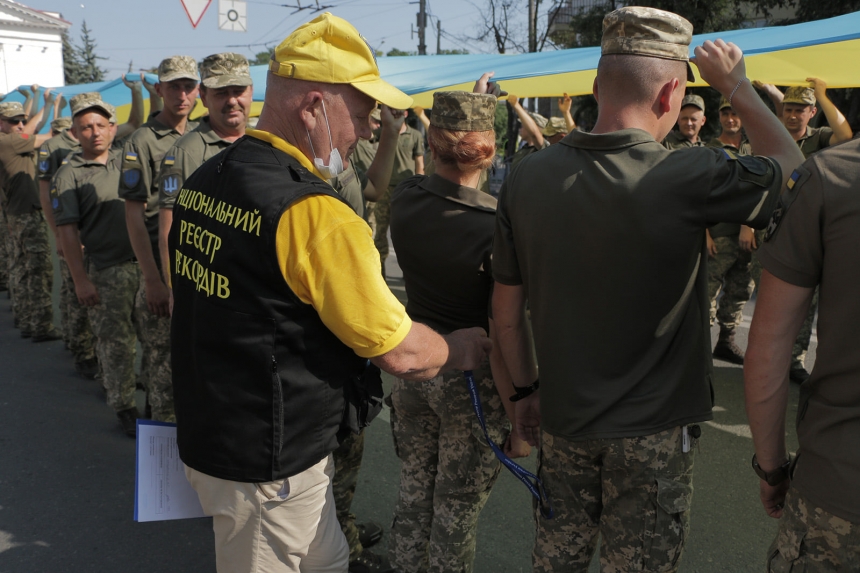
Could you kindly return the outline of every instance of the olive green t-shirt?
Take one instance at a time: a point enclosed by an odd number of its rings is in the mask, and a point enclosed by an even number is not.
[[[833,135],[832,129],[828,127],[814,128],[807,126],[806,134],[800,139],[796,141],[805,158],[809,158],[813,154],[829,146]]]
[[[365,218],[365,203],[363,190],[367,183],[366,173],[357,169],[354,161],[351,158],[347,163],[346,169],[335,178],[328,180],[329,184],[347,201],[350,206],[361,218]]]
[[[719,223],[709,228],[712,238],[723,237],[732,237],[737,238],[740,232],[740,225],[732,223]],[[739,149],[729,144],[724,143],[716,138],[705,144],[709,147],[713,147],[721,149],[725,149],[741,155],[752,155],[751,145],[747,139],[742,139]]]
[[[80,149],[80,145],[78,141],[71,136],[67,128],[57,135],[46,141],[39,150],[38,176],[40,180],[45,180],[50,181],[57,172],[67,155]]]
[[[768,236],[757,252],[763,267],[783,282],[810,289],[819,286],[818,343],[815,364],[809,379],[801,385],[797,424],[799,455],[792,484],[815,504],[833,514],[855,523],[860,523],[860,374],[860,297],[858,293],[860,278],[860,140],[853,140],[817,153],[794,172],[768,229]]]
[[[672,130],[664,139],[662,143],[664,147],[671,150],[695,147],[700,147],[705,145],[701,138],[700,138],[694,143],[680,133],[676,130]]]
[[[378,143],[363,139],[360,138],[350,158],[358,172],[368,173],[367,172],[376,155],[378,147]]]
[[[167,151],[160,163],[158,176],[159,200],[159,208],[172,209],[177,195],[187,178],[206,161],[231,145],[232,142],[222,139],[212,128],[207,118],[204,118],[195,130],[186,133]]]
[[[523,160],[503,184],[497,213],[493,261],[494,280],[507,285],[522,285],[528,298],[541,381],[542,428],[552,434],[574,439],[645,436],[712,417],[710,328],[708,322],[706,227],[720,221],[744,223],[757,228],[765,226],[778,197],[782,179],[778,165],[770,159],[735,155],[713,148],[700,147],[670,151],[643,130],[627,129],[605,134],[572,132],[558,143]]]
[[[87,160],[79,153],[70,155],[66,164],[61,166],[53,181],[53,207],[56,225],[76,224],[80,230],[81,241],[87,251],[88,257],[99,270],[134,259],[134,254],[127,232],[124,201],[118,196],[121,150],[113,150],[107,164]]]
[[[423,157],[425,151],[422,134],[411,127],[407,126],[405,131],[399,135],[398,143],[395,152],[394,164],[391,177],[389,184],[389,189],[393,189],[402,181],[416,174],[415,171],[416,167],[415,162],[415,157]]]
[[[0,187],[3,191],[3,208],[7,215],[14,216],[26,215],[34,211],[41,210],[38,188],[35,178],[36,174],[34,138],[25,135],[16,133],[5,134],[0,132]]]
[[[543,149],[549,148],[551,144],[544,138],[544,143],[540,148],[527,144],[517,151],[511,158],[511,170],[515,167],[525,158]]]

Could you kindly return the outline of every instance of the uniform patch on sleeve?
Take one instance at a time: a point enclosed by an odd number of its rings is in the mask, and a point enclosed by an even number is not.
[[[39,161],[39,169],[41,173],[45,173],[48,171],[49,167],[49,163],[47,159],[43,159]]]
[[[737,160],[738,157],[737,154],[730,150],[724,147],[722,150],[724,154],[728,160]]]
[[[122,175],[122,180],[124,185],[129,188],[133,188],[137,186],[141,179],[141,173],[140,169],[136,168],[131,168],[123,170]]]
[[[163,162],[164,166],[170,166],[174,165],[175,161],[175,157],[173,156],[165,156]]]
[[[137,154],[132,152],[129,152],[125,154],[125,160],[128,161],[135,161],[135,163],[138,159],[138,155]]]
[[[57,210],[60,204],[59,200],[56,196],[52,201],[52,205],[53,209]]]
[[[46,148],[44,146],[40,149],[39,153],[40,157],[48,157],[49,154]]]
[[[769,241],[775,234],[783,217],[794,201],[800,188],[804,182],[808,180],[811,174],[802,164],[792,173],[787,182],[785,191],[780,196],[778,204],[772,215],[766,230],[764,240]]]
[[[179,180],[178,176],[174,175],[167,175],[162,180],[162,190],[165,194],[169,196],[174,194],[179,188]]]

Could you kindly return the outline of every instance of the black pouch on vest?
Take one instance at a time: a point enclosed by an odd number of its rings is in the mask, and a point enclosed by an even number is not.
[[[345,406],[342,424],[342,430],[348,430],[356,434],[369,425],[374,418],[381,412],[383,405],[383,390],[380,369],[368,361],[366,366],[361,374],[352,378],[344,387]]]

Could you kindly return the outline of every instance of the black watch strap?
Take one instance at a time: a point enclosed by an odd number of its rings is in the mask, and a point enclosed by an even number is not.
[[[789,479],[790,479],[790,470],[792,462],[790,457],[782,464],[776,468],[768,472],[763,470],[758,463],[756,454],[752,459],[752,467],[758,476],[770,486],[775,486],[780,484]]]
[[[539,389],[539,377],[530,385],[525,387],[521,387],[513,386],[515,394],[509,398],[511,402],[516,402],[530,395]]]

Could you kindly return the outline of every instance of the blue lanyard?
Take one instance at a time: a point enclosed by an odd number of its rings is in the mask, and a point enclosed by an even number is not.
[[[541,514],[545,519],[553,519],[554,513],[551,504],[546,494],[542,483],[539,478],[510,459],[489,436],[486,427],[486,422],[474,377],[472,371],[464,371],[464,376],[467,382],[473,408],[481,426],[486,440],[497,457],[514,476],[524,483],[531,493],[538,501]]]

